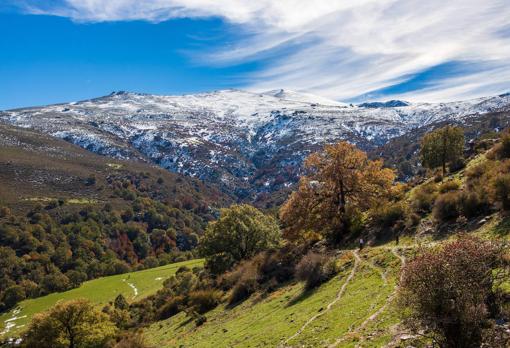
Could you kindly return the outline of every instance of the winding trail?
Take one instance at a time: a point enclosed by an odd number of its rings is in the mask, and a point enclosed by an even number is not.
[[[364,329],[368,324],[376,319],[390,304],[396,296],[398,288],[398,282],[393,291],[387,299],[383,306],[382,306],[376,311],[362,322],[359,326],[345,334],[334,342],[333,344],[329,345],[329,348],[333,348],[338,346],[342,342],[346,339],[347,334],[357,333]],[[400,260],[401,264],[401,270],[405,266],[406,262],[405,257],[397,253],[397,246],[391,249],[392,254]],[[364,335],[356,346],[356,348],[360,347],[360,343],[364,342]],[[402,272],[400,275],[400,280],[402,277]]]
[[[132,283],[127,282],[127,280],[125,279],[123,279],[124,283],[125,281],[129,287],[131,287],[134,293],[134,296],[133,294],[132,299],[136,298],[138,294],[138,290],[134,284]]]
[[[308,325],[329,311],[335,303],[339,301],[345,292],[346,289],[351,280],[354,276],[360,263],[362,261],[357,250],[352,251],[353,256],[354,254],[355,261],[354,265],[349,275],[342,286],[334,300],[327,305],[326,309],[320,312],[309,319],[308,319],[296,333],[285,340],[279,347],[286,347],[287,343],[301,334]]]

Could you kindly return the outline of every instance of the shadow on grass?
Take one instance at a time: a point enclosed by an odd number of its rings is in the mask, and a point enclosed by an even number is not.
[[[290,307],[295,305],[305,300],[314,294],[318,288],[317,286],[316,288],[308,289],[304,289],[301,293],[290,300],[286,307]]]

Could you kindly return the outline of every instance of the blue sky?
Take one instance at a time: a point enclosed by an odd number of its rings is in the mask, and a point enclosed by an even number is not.
[[[123,90],[161,94],[181,94],[228,88],[240,88],[257,91],[284,88],[309,92],[341,101],[357,101],[401,98],[406,100],[445,101],[497,94],[510,90],[510,7],[507,0],[428,0],[388,0],[330,1],[282,0],[277,2],[268,0],[91,0],[2,0],[0,11],[0,109],[79,100],[103,95],[115,90]]]

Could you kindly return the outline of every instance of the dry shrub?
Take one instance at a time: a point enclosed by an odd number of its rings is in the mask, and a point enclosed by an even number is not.
[[[504,249],[490,242],[473,237],[462,237],[455,241],[446,243],[440,248],[431,249],[423,252],[405,266],[400,284],[399,299],[406,325],[417,332],[425,328],[432,333],[432,338],[442,347],[463,348],[479,347],[482,342],[485,328],[490,327],[491,320],[499,316],[500,307],[498,299],[501,297],[497,291],[501,281],[508,277],[508,273],[501,273],[503,264],[502,255]]]
[[[201,314],[205,313],[219,305],[222,296],[221,292],[215,289],[206,289],[194,291],[189,294],[188,302],[188,306],[190,307],[198,313]]]
[[[305,281],[305,288],[309,290],[317,286],[331,278],[338,270],[335,261],[324,255],[316,253],[311,251],[303,257],[296,267],[296,278],[301,281]]]
[[[440,193],[444,193],[452,191],[455,191],[459,189],[460,185],[459,181],[455,180],[450,180],[440,185],[439,190]]]
[[[229,304],[234,304],[242,301],[248,298],[248,297],[259,289],[258,276],[258,270],[257,265],[253,262],[246,262],[243,266],[239,271],[240,272],[240,276],[232,290],[229,300]]]
[[[157,316],[160,320],[164,320],[169,318],[177,314],[181,311],[185,298],[182,296],[174,296],[176,297],[171,297],[160,309],[158,312]]]

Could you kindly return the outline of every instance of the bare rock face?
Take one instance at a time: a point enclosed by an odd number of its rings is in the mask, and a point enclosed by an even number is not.
[[[0,121],[16,126],[35,129],[66,140],[96,153],[112,157],[138,159],[154,163],[171,171],[184,174],[217,184],[224,189],[233,192],[240,198],[252,197],[262,192],[273,192],[296,183],[303,158],[326,143],[347,140],[366,150],[382,145],[393,138],[434,123],[448,121],[459,122],[466,118],[491,112],[510,110],[510,94],[459,102],[432,104],[399,102],[375,103],[359,106],[351,106],[312,95],[283,90],[255,93],[236,90],[224,90],[210,93],[179,96],[164,96],[119,92],[95,99],[65,104],[19,109],[0,112]]]

